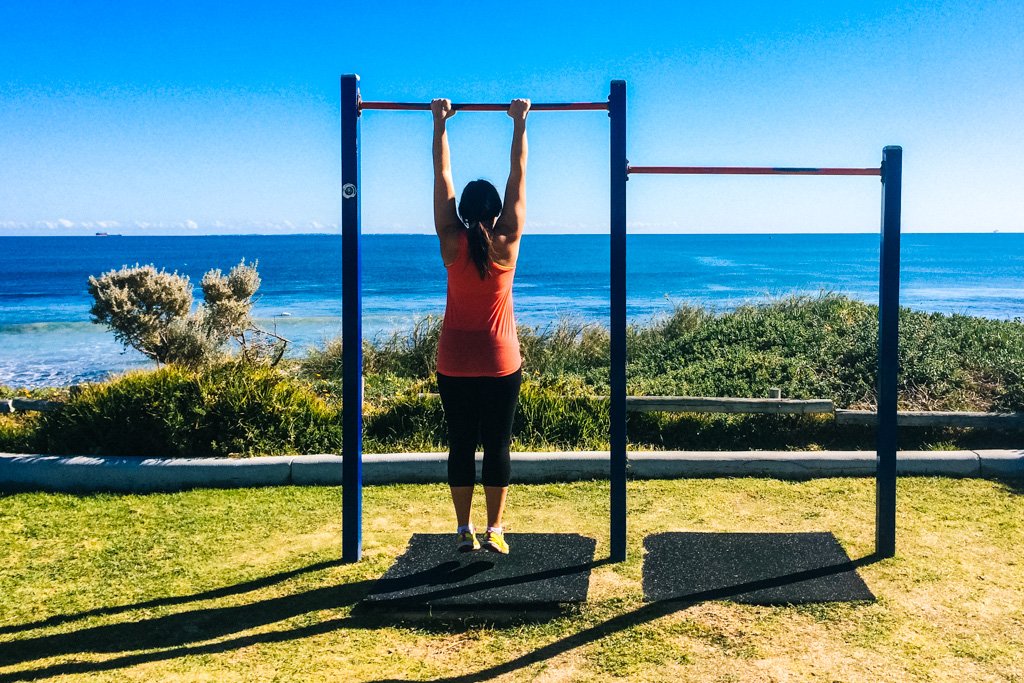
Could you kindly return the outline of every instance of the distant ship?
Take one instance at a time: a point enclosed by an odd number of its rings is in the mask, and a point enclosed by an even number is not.
[[[119,234],[112,234],[105,232],[97,232],[96,231],[95,236],[122,236]]]

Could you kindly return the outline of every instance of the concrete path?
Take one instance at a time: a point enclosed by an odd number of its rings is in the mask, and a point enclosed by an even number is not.
[[[101,491],[147,492],[202,487],[222,488],[285,485],[341,485],[342,476],[341,457],[336,455],[279,456],[241,459],[210,458],[70,457],[0,453],[0,490]],[[875,470],[876,454],[872,451],[782,452],[775,451],[709,452],[687,451],[629,452],[629,475],[637,479],[749,476],[800,479],[842,476],[872,476]],[[934,451],[906,451],[898,454],[899,475],[1024,478],[1024,449],[1016,450]],[[513,483],[608,479],[608,452],[568,452],[513,453]],[[404,453],[400,454],[365,454],[363,460],[364,484],[446,482],[446,453]]]

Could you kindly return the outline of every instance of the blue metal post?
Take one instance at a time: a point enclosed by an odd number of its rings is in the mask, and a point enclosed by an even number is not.
[[[626,140],[626,82],[621,80],[612,81],[609,99],[610,136],[610,407],[610,559],[617,562],[626,560],[626,356],[626,234],[626,187],[627,177]]]
[[[362,412],[363,406],[362,361],[360,219],[359,180],[359,75],[349,74],[341,78],[342,255],[343,317],[342,341],[343,345],[343,424],[342,559],[346,562],[358,562],[361,556],[362,498]]]
[[[888,146],[883,149],[882,166],[882,216],[880,256],[879,322],[878,371],[877,385],[878,399],[877,461],[876,480],[876,554],[881,557],[895,556],[896,519],[897,389],[901,198],[902,166],[902,147]]]

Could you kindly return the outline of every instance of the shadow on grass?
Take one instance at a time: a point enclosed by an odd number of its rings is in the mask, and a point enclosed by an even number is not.
[[[811,579],[822,578],[849,571],[874,563],[882,558],[872,554],[860,559],[784,575],[691,594],[659,602],[649,603],[635,610],[612,618],[549,644],[504,663],[492,666],[474,673],[434,679],[434,683],[473,683],[490,680],[541,662],[594,642],[614,633],[649,622],[707,601],[726,599],[753,591],[769,589]],[[403,679],[380,679],[372,683],[403,683]]]
[[[425,603],[488,590],[528,583],[547,581],[576,574],[586,574],[588,578],[592,570],[611,562],[609,558],[543,570],[524,575],[506,577],[417,594],[408,600],[390,600],[375,604],[359,603],[352,612],[352,616],[382,623],[392,623],[403,620],[410,612],[396,611],[406,607],[420,607]],[[419,585],[437,585],[441,583],[458,583],[494,567],[494,561],[477,561],[461,567],[459,562],[445,563],[422,573],[379,580],[374,587],[374,593],[385,594]],[[536,615],[526,620],[537,622],[557,616],[556,612],[530,611],[531,603],[520,605],[512,604],[500,605],[497,608]],[[471,617],[476,605],[434,608],[442,615]],[[441,576],[444,580],[424,584],[420,576]],[[496,613],[492,610],[486,613],[492,615]],[[441,630],[447,630],[443,625]]]
[[[1024,495],[1024,478],[999,478],[995,480],[1009,492],[1016,495]]]
[[[307,626],[233,638],[215,643],[187,645],[222,637],[319,611],[351,607],[360,601],[379,581],[374,579],[315,589],[297,594],[263,600],[245,605],[195,610],[136,621],[92,627],[66,633],[34,637],[0,643],[0,666],[10,666],[47,658],[80,654],[114,653],[123,655],[97,662],[71,662],[15,672],[0,673],[0,682],[30,680],[46,677],[106,671],[191,655],[215,654],[262,643],[284,642],[324,634],[339,628],[372,628],[396,621],[392,615],[345,616]],[[596,562],[473,584],[467,587],[440,588],[420,595],[424,600],[438,599],[462,593],[518,584],[591,569],[609,562],[605,559]],[[463,580],[465,573],[444,565],[402,578],[402,585],[442,586]],[[193,595],[112,608],[94,613],[115,613],[154,603],[175,604],[198,599]],[[223,596],[244,592],[240,587],[260,583],[266,586],[281,580],[279,575],[216,590]],[[466,623],[438,624],[438,628],[465,630]],[[320,564],[293,571],[301,574]],[[86,616],[82,614],[64,617],[65,621]],[[132,650],[158,650],[154,652],[123,653]],[[321,565],[332,566],[341,563],[335,560]]]
[[[173,596],[149,600],[132,604],[97,608],[72,614],[58,615],[37,621],[0,627],[0,635],[21,632],[35,629],[55,626],[91,617],[119,614],[133,610],[190,603],[236,595],[264,588],[298,576],[342,565],[341,560],[328,560],[291,570],[280,572],[266,577],[183,596]]]
[[[159,649],[154,652],[138,652],[96,662],[71,662],[0,674],[0,682],[31,680],[46,677],[115,670],[141,664],[174,659],[186,656],[218,654],[258,644],[287,642],[328,633],[340,628],[372,628],[380,624],[380,619],[345,616],[306,626],[232,638],[218,642],[198,645],[186,644],[216,638],[325,609],[337,609],[355,605],[377,581],[365,580],[261,601],[247,605],[197,610],[138,621],[89,628],[73,632],[0,643],[0,667],[51,657],[91,653],[122,653],[128,650]],[[849,571],[874,562],[880,558],[870,555],[857,560],[692,594],[644,606],[573,634],[509,661],[473,673],[436,680],[446,683],[466,683],[486,680],[521,669],[591,643],[613,633],[645,623],[709,600],[725,599],[755,590],[766,589]],[[477,590],[533,580],[538,577],[528,575],[477,584],[471,588]],[[450,582],[452,578],[441,575],[434,568],[419,577],[426,586]],[[442,589],[423,597],[437,598],[465,588]],[[608,558],[588,564],[590,568],[609,563]],[[583,567],[573,566],[563,571],[580,571]],[[401,679],[382,679],[379,683]]]

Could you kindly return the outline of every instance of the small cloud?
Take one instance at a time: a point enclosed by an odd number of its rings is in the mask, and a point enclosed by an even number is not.
[[[184,227],[191,230],[198,230],[199,226],[195,221],[189,219],[184,222]]]
[[[71,228],[75,227],[75,223],[67,219],[62,218],[57,220],[57,224],[64,228]]]

